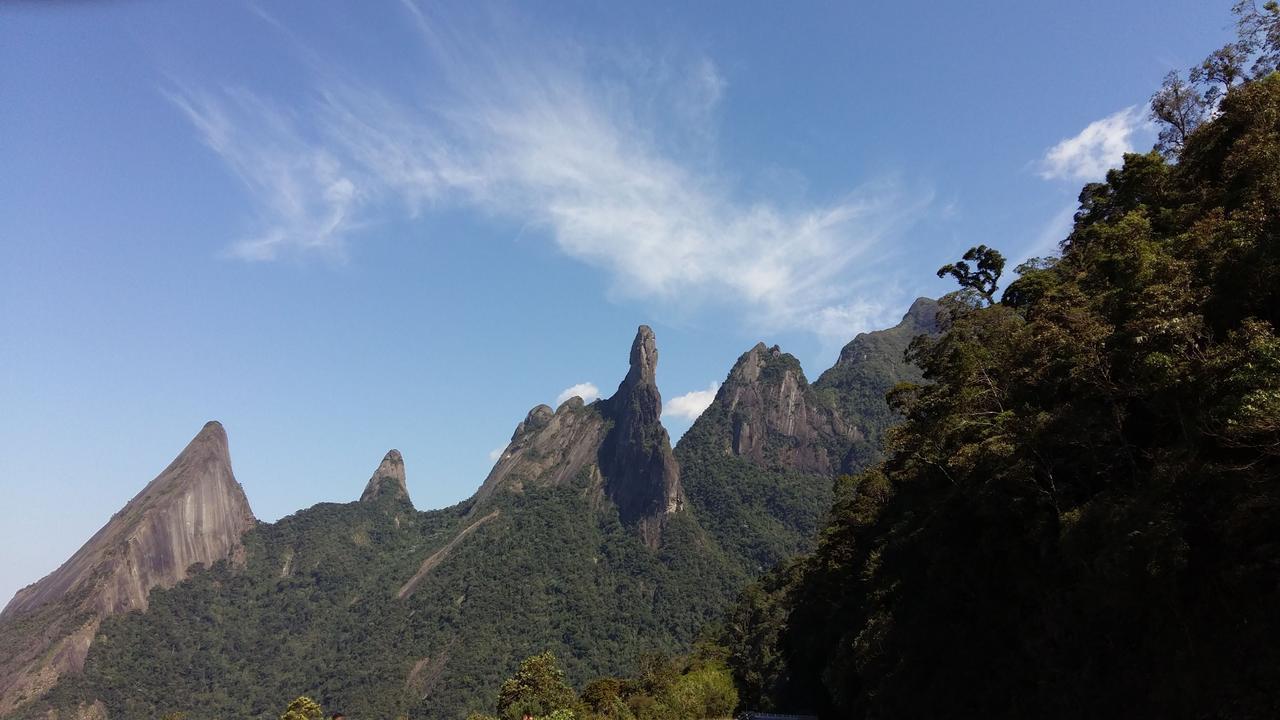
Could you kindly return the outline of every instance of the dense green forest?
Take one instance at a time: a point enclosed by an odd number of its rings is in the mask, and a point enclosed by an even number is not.
[[[885,462],[841,483],[831,518],[811,556],[779,568],[745,593],[726,624],[725,637],[745,704],[845,718],[974,717],[1064,717],[1274,718],[1280,715],[1280,337],[1280,74],[1280,7],[1239,5],[1240,41],[1215,52],[1187,76],[1171,75],[1153,99],[1152,113],[1162,129],[1158,151],[1126,156],[1123,167],[1083,189],[1073,228],[1058,257],[1028,261],[997,298],[1003,257],[986,247],[939,272],[959,279],[963,290],[944,299],[943,336],[917,339],[910,352],[927,382],[898,387],[891,398],[907,420],[888,435]]]
[[[498,514],[480,527],[403,600],[396,593],[421,560],[469,522],[466,506],[419,514],[403,500],[387,496],[374,503],[324,504],[252,531],[246,539],[248,566],[239,570],[221,564],[169,590],[154,590],[148,612],[114,617],[104,623],[82,675],[65,682],[26,712],[38,717],[46,707],[66,707],[97,699],[123,717],[158,717],[168,712],[186,711],[190,717],[276,717],[283,701],[304,693],[355,716],[392,717],[398,715],[460,717],[471,709],[488,707],[496,678],[515,669],[520,659],[553,648],[574,683],[629,671],[643,653],[680,653],[734,593],[734,580],[717,566],[698,527],[686,516],[677,519],[661,552],[648,551],[610,508],[593,508],[581,482],[568,486],[499,494],[483,511]]]

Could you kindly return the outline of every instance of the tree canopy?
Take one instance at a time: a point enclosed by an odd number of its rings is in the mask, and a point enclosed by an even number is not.
[[[1215,82],[1214,108],[1182,127],[1160,115],[1178,139],[1161,153],[1132,154],[1101,183],[1087,185],[1060,257],[1025,264],[999,300],[976,290],[972,267],[951,272],[965,290],[944,299],[944,334],[914,341],[909,355],[924,369],[925,383],[897,387],[891,397],[907,421],[889,434],[886,462],[838,485],[836,505],[813,554],[778,570],[743,596],[725,628],[735,674],[745,698],[784,711],[815,711],[826,717],[1074,717],[1269,718],[1280,711],[1280,396],[1280,74],[1271,73],[1278,7],[1241,4],[1242,45],[1215,53],[1182,83],[1202,101]]]

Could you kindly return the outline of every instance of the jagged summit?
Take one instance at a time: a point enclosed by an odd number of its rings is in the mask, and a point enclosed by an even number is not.
[[[809,384],[797,359],[776,345],[768,347],[762,341],[739,357],[715,396],[706,423],[723,426],[722,441],[726,452],[749,460],[762,467],[824,475],[832,475],[839,466],[843,447],[852,441],[854,432],[829,404],[821,401]]]
[[[615,503],[624,522],[636,527],[649,545],[658,545],[664,516],[684,508],[684,496],[667,431],[661,426],[661,397],[656,385],[657,348],[654,333],[648,326],[640,326],[631,347],[629,370],[612,397],[587,404],[579,397],[571,397],[554,410],[543,404],[535,406],[517,426],[510,441],[473,500],[473,514],[502,488],[520,492],[527,485],[563,485],[586,471],[593,486]]]
[[[397,449],[392,449],[386,454],[368,482],[360,498],[360,502],[368,502],[389,496],[398,500],[409,501],[404,464],[401,454]]]
[[[35,635],[16,638],[7,658],[0,661],[0,716],[20,697],[41,693],[52,677],[81,668],[99,623],[109,615],[147,607],[149,592],[156,587],[169,587],[187,577],[190,566],[243,558],[242,534],[256,522],[242,489],[233,476],[226,431],[214,420],[206,424],[175,459],[64,564],[42,580],[19,591],[0,615],[0,623],[23,622],[22,617],[51,612],[58,618]],[[81,625],[65,625],[69,618],[78,618]]]
[[[624,523],[636,523],[647,543],[655,547],[659,542],[665,516],[683,509],[685,500],[668,433],[661,423],[661,397],[656,384],[656,370],[658,355],[654,333],[647,325],[640,325],[632,345],[629,371],[614,395],[602,403],[613,425],[599,451],[599,465],[604,476],[606,493],[617,505]]]

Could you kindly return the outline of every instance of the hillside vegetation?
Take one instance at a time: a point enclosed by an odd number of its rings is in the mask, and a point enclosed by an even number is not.
[[[892,400],[908,419],[889,435],[885,462],[843,482],[815,553],[781,568],[744,595],[726,627],[733,665],[748,705],[814,711],[831,718],[1060,717],[1274,718],[1280,715],[1280,339],[1280,77],[1280,10],[1272,2],[1260,10],[1241,4],[1242,41],[1215,53],[1187,79],[1172,75],[1153,101],[1163,152],[1130,155],[1104,182],[1086,186],[1060,257],[1028,262],[996,302],[968,263],[954,273],[966,288],[944,300],[942,337],[915,341],[910,352],[928,382],[897,388]],[[1002,266],[998,253],[978,247],[970,260]]]

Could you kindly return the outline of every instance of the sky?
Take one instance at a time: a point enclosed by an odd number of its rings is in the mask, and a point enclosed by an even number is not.
[[[260,520],[273,520],[317,503],[353,501],[388,448],[404,453],[410,493],[419,510],[456,504],[476,490],[517,424],[534,405],[612,393],[626,372],[629,347],[639,323],[656,330],[665,425],[676,439],[706,405],[738,356],[762,339],[796,355],[815,379],[856,333],[894,325],[915,297],[951,290],[933,271],[981,242],[1016,260],[1052,253],[1068,231],[1079,188],[1155,139],[1144,105],[1167,71],[1187,68],[1232,36],[1228,1],[1177,0],[904,3],[750,2],[363,3],[94,1],[0,4],[0,602],[54,569],[162,469],[210,418],[227,427],[235,472]]]

